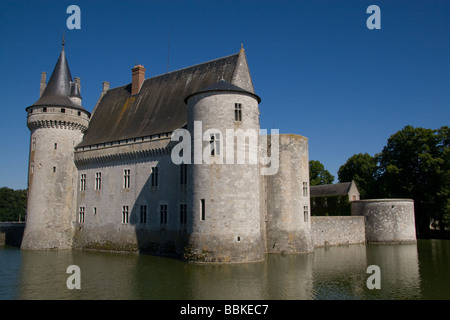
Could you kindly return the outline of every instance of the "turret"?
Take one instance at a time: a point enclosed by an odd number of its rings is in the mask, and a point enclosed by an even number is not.
[[[259,135],[259,96],[223,80],[213,84],[187,97],[188,117],[187,128],[193,140],[193,147],[191,151],[192,165],[188,166],[188,180],[193,181],[188,187],[188,224],[190,235],[185,251],[185,257],[190,260],[210,262],[245,262],[262,260],[264,256],[264,244],[261,236],[260,205],[260,173],[258,153]]]
[[[73,81],[65,54],[63,41],[61,53],[47,85],[41,81],[42,92],[40,98],[32,105],[26,108],[27,114],[27,125],[31,132],[30,142],[27,211],[26,226],[21,247],[23,249],[63,249],[70,248],[72,244],[73,228],[76,217],[76,202],[77,170],[74,164],[74,147],[81,142],[84,132],[88,129],[90,113],[82,107],[80,89],[77,83]]]

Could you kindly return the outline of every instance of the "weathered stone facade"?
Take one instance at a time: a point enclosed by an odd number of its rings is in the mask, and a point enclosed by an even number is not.
[[[134,73],[131,84],[111,89],[104,84],[100,98],[91,114],[82,107],[78,80],[73,83],[63,50],[53,73],[39,100],[28,108],[28,125],[31,131],[28,210],[22,249],[57,249],[74,248],[172,254],[190,261],[209,262],[246,262],[263,260],[266,253],[303,253],[313,251],[314,246],[360,243],[365,241],[364,217],[350,217],[339,219],[311,219],[309,172],[308,139],[299,135],[270,133],[269,137],[260,132],[259,111],[260,99],[254,92],[245,54],[242,48],[237,54],[144,80],[142,67]]]
[[[414,210],[414,202],[410,199],[373,199],[371,200],[363,200],[352,202],[352,215],[357,215],[364,216],[366,220],[366,237],[369,242],[416,242]]]
[[[336,216],[332,217],[322,216],[312,216],[311,220],[312,240],[314,247],[330,246],[339,245],[360,244],[366,242],[365,223],[365,218],[362,216]]]

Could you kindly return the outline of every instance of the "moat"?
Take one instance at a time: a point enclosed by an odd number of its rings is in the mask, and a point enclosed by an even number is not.
[[[292,255],[268,254],[265,261],[245,264],[203,264],[189,263],[169,258],[133,254],[71,250],[49,251],[22,251],[15,247],[0,247],[0,299],[184,299],[303,299],[307,300],[356,299],[422,299],[450,299],[450,279],[448,275],[450,264],[450,240],[420,240],[415,244],[377,245],[355,245],[318,248],[312,253]],[[66,284],[69,275],[66,270],[69,265],[80,266],[81,289],[68,290]],[[380,266],[381,289],[368,289],[366,283],[370,275],[366,272],[369,265]]]

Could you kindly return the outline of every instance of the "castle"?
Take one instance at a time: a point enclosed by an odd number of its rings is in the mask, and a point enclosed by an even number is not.
[[[61,53],[48,83],[44,72],[41,79],[41,93],[39,99],[27,109],[27,125],[31,132],[29,161],[27,219],[21,249],[29,250],[83,248],[87,249],[133,251],[161,254],[175,254],[189,261],[216,262],[246,262],[263,260],[266,253],[294,253],[311,252],[316,244],[310,211],[308,139],[302,136],[272,132],[268,136],[259,126],[259,97],[255,93],[244,49],[235,54],[175,71],[145,79],[145,68],[139,64],[132,68],[130,83],[111,89],[105,81],[100,97],[91,114],[83,107],[79,78],[72,79],[64,49],[64,41]],[[367,220],[362,212],[355,220],[363,229]],[[350,243],[366,241],[364,234]]]

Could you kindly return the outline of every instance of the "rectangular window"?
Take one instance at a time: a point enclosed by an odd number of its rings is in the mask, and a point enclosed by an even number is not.
[[[180,166],[180,184],[183,185],[187,184],[187,165],[183,163]]]
[[[57,143],[54,143],[54,150],[57,150]]]
[[[309,220],[309,213],[308,206],[305,206],[303,207],[304,211],[304,222],[308,222]]]
[[[181,225],[185,225],[187,222],[187,205],[185,204],[180,204],[180,223]]]
[[[61,108],[61,113],[65,113],[65,108]]]
[[[200,202],[200,211],[201,215],[200,217],[203,222],[205,219],[205,199],[201,199]]]
[[[36,146],[36,137],[33,137],[32,140],[32,150],[35,150]]]
[[[122,223],[124,224],[128,224],[129,220],[129,207],[127,206],[123,206],[122,209]]]
[[[157,167],[152,167],[151,178],[151,186],[154,187],[158,186],[158,167],[156,166]]]
[[[56,167],[54,165],[53,170],[54,174],[56,171]]]
[[[95,183],[95,190],[101,190],[101,183],[102,185],[101,178],[101,172],[97,172],[96,174]]]
[[[130,169],[125,169],[124,172],[124,179],[123,188],[130,188]]]
[[[241,103],[235,103],[235,121],[242,121],[242,108]]]
[[[43,110],[43,112],[47,112],[47,107],[44,107]]]
[[[80,191],[85,191],[86,189],[86,174],[81,174],[80,177],[81,175],[80,182]]]
[[[218,133],[214,133],[216,134],[210,134],[210,152],[211,156],[220,155],[220,134]]]
[[[97,213],[97,208],[95,207],[93,207],[93,214],[96,215]]]
[[[160,223],[162,224],[166,224],[167,222],[167,206],[165,203],[164,205],[160,205]]]
[[[308,182],[303,182],[303,197],[308,197]]]
[[[147,206],[145,205],[141,205],[140,208],[140,222],[141,224],[145,224],[146,223],[147,213]]]
[[[84,223],[85,219],[85,207],[80,207],[79,210],[79,223]]]

